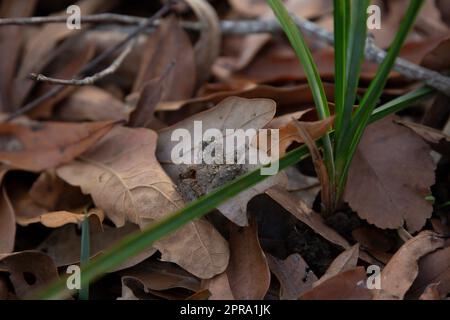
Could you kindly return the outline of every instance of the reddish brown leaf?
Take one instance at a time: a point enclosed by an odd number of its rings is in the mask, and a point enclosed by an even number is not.
[[[263,299],[269,288],[270,284],[270,273],[267,261],[259,243],[257,231],[257,226],[254,218],[248,227],[239,228],[232,225],[229,243],[230,243],[230,259],[227,271],[229,281],[234,297],[239,300],[258,300]]]
[[[393,123],[394,117],[388,117],[373,124],[368,127],[363,137],[353,160],[350,170],[344,198],[360,217],[381,228],[399,228],[405,223],[410,232],[418,231],[425,223],[426,219],[431,216],[432,206],[425,198],[430,192],[430,187],[434,182],[434,163],[429,154],[429,146],[410,130]]]
[[[114,124],[113,122],[79,123],[70,123],[48,122],[44,123],[34,122],[29,122],[25,124],[15,123],[4,123],[0,125],[0,161],[14,168],[32,171],[41,171],[52,168],[70,161],[87,150],[112,128]]]
[[[446,248],[433,252],[427,255],[419,261],[419,272],[417,277],[413,284],[409,293],[414,297],[416,297],[424,291],[429,284],[434,283],[438,283],[439,292],[444,296],[448,295],[450,292],[450,247],[446,247]]]
[[[52,259],[46,254],[36,251],[23,251],[10,254],[0,255],[0,271],[6,271],[10,273],[10,279],[14,287],[16,295],[20,298],[27,296],[30,296],[45,285],[58,278],[58,274],[57,269]]]
[[[338,274],[327,280],[316,287],[305,293],[300,296],[300,300],[368,300],[372,298],[372,294],[370,290],[365,287],[366,273],[364,267],[358,267]]]
[[[163,21],[159,27],[149,38],[144,50],[145,54],[142,58],[140,70],[138,75],[134,84],[133,92],[138,92],[142,90],[149,80],[161,77],[172,64],[174,64],[167,74],[164,78],[164,87],[169,88],[162,93],[161,101],[170,101],[187,99],[192,96],[195,85],[195,71],[194,52],[188,36],[185,31],[181,28],[177,19],[173,17]]]

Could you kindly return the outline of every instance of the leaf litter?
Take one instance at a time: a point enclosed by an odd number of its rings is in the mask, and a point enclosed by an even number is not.
[[[314,108],[314,100],[304,73],[287,41],[278,34],[262,33],[231,34],[223,31],[223,20],[274,19],[265,0],[225,1],[187,0],[185,5],[172,7],[159,23],[137,37],[136,45],[114,73],[87,86],[67,86],[40,100],[59,86],[28,79],[30,73],[40,73],[59,78],[74,78],[100,54],[108,57],[94,65],[96,72],[108,67],[121,53],[107,51],[120,43],[134,26],[83,27],[81,31],[67,29],[64,24],[0,25],[0,48],[8,54],[0,60],[0,240],[0,299],[25,299],[65,273],[67,266],[80,263],[81,223],[89,218],[91,259],[95,259],[123,239],[231,181],[257,168],[260,164],[175,164],[171,155],[177,142],[170,138],[177,128],[195,134],[194,122],[201,121],[204,129],[218,129],[226,136],[226,129],[280,129],[279,156],[306,142],[314,156],[271,177],[222,204],[205,217],[193,221],[120,265],[90,288],[96,298],[127,299],[413,299],[431,300],[448,299],[450,293],[449,234],[450,227],[449,126],[448,97],[442,93],[371,125],[365,133],[350,169],[344,202],[326,217],[321,214],[321,204],[328,196],[320,151],[312,143],[333,127],[333,117],[319,121]],[[437,1],[427,1],[400,55],[410,62],[440,73],[449,69],[447,56],[450,8]],[[330,109],[334,111],[334,51],[318,39],[306,37],[321,76]],[[0,17],[31,17],[43,12],[52,17],[66,12],[63,4],[32,1],[24,7],[21,1],[4,0],[0,8]],[[329,29],[332,25],[332,1],[286,1],[290,11]],[[397,1],[381,7],[383,28],[372,33],[376,44],[384,49],[394,36],[408,1]],[[77,1],[84,15],[106,12],[151,17],[158,7],[139,4],[125,12],[125,1]],[[393,71],[381,99],[387,102],[419,85]],[[364,61],[357,94],[363,94],[379,66]],[[253,135],[239,150],[261,149],[269,158],[276,150],[261,148],[259,134]],[[368,289],[370,264],[380,269],[381,288]],[[217,143],[202,139],[200,144],[185,147],[191,156]]]

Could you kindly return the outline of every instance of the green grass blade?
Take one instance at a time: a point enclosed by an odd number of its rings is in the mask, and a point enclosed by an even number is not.
[[[337,171],[341,173],[338,182],[338,190],[342,191],[346,182],[348,170],[354,154],[372,113],[378,101],[382,94],[385,85],[387,81],[391,70],[403,44],[408,34],[423,3],[423,0],[411,0],[410,4],[404,17],[400,25],[399,29],[386,57],[380,66],[374,79],[371,83],[367,91],[363,97],[359,107],[351,123],[351,129],[346,134],[344,141],[350,141],[349,146],[343,146],[344,151],[339,151],[345,153],[345,162],[339,164]]]
[[[336,140],[340,136],[343,120],[343,112],[347,88],[347,66],[348,36],[348,27],[349,29],[348,21],[350,20],[349,13],[350,13],[349,0],[334,0],[334,9],[333,13],[334,17],[334,52],[335,74],[335,124]]]
[[[346,69],[346,85],[343,94],[344,100],[341,114],[336,112],[336,141],[335,158],[341,158],[336,153],[339,153],[342,145],[349,144],[342,140],[343,132],[350,130],[350,124],[352,116],[353,106],[355,102],[359,81],[362,63],[364,56],[365,43],[367,35],[367,29],[366,25],[367,17],[367,9],[369,4],[369,0],[350,0],[349,13],[349,17],[348,42],[348,46],[346,54],[347,58]],[[335,40],[335,52],[337,43]],[[336,85],[336,90],[340,89]]]
[[[395,113],[403,109],[408,106],[414,101],[418,101],[432,95],[435,91],[430,87],[425,87],[421,87],[415,90],[405,94],[390,101],[376,109],[373,113],[370,119],[370,123],[377,121],[381,119],[390,114]]]
[[[90,255],[90,234],[89,219],[87,213],[87,209],[85,209],[85,215],[84,219],[82,223],[81,244],[80,261],[80,266],[82,267],[86,265],[89,261]],[[89,300],[89,281],[86,281],[83,285],[83,280],[81,280],[82,284],[79,293],[78,300]],[[83,278],[85,274],[81,273],[81,278]]]
[[[267,0],[267,1],[281,25],[293,48],[305,72],[310,88],[311,88],[317,112],[320,119],[324,119],[330,116],[327,98],[325,92],[317,67],[313,60],[312,55],[300,31],[284,6],[280,0]],[[322,139],[324,148],[324,157],[330,181],[334,185],[333,179],[335,175],[333,149],[330,137],[327,133]]]
[[[92,260],[82,268],[82,286],[93,280],[144,250],[152,246],[153,243],[189,222],[206,214],[224,202],[246,189],[265,179],[270,176],[261,176],[259,170],[255,170],[229,183],[190,203],[184,208],[149,226],[141,232],[138,232],[127,237],[100,256]],[[33,298],[40,299],[56,299],[64,297],[70,294],[66,286],[66,279],[63,278],[58,281],[53,283]],[[295,164],[308,155],[308,150],[305,145],[289,152],[282,158],[279,161],[280,170],[284,169]],[[395,100],[401,104],[401,108],[404,108],[410,104],[425,97],[431,93],[427,90],[421,89],[417,91],[421,94],[408,94],[406,98],[399,97]],[[400,110],[395,104],[390,103],[388,108],[380,107],[374,114],[374,120]]]

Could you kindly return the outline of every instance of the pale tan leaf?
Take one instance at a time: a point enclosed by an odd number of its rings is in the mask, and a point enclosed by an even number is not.
[[[79,160],[67,165],[58,168],[57,173],[64,180],[73,185],[80,186],[83,192],[91,195],[97,207],[103,209],[108,217],[119,227],[124,225],[127,220],[139,225],[142,228],[176,210],[182,208],[184,204],[173,183],[160,166],[154,155],[157,136],[153,131],[146,129],[136,129],[117,127],[106,136]],[[162,253],[161,260],[174,262],[200,278],[209,278],[224,271],[228,262],[228,250],[226,242],[214,228],[205,220],[200,219],[189,223],[171,235],[158,241],[154,246]]]

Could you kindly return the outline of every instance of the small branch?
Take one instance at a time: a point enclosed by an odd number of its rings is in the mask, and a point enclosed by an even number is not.
[[[120,66],[124,60],[128,55],[130,53],[136,42],[136,40],[131,41],[120,55],[105,69],[91,76],[86,77],[82,79],[68,79],[70,80],[53,78],[40,74],[30,74],[31,78],[39,82],[47,82],[55,84],[81,86],[90,85],[103,78],[109,75],[114,73]]]
[[[420,66],[398,57],[393,69],[407,78],[423,82],[429,86],[450,96],[450,78],[443,75],[435,71]],[[276,33],[281,32],[281,27],[276,19],[266,20],[230,21],[225,20],[221,22],[221,29],[223,34],[228,35],[241,35],[263,33]],[[143,24],[147,19],[133,16],[107,13],[81,16],[81,23],[106,23],[129,24]],[[314,23],[302,18],[298,16],[293,16],[298,27],[306,34],[319,40],[332,45],[334,41],[332,33]],[[68,20],[66,16],[53,16],[49,17],[11,18],[0,19],[0,26],[5,25],[35,25],[47,23],[64,23]],[[386,52],[376,46],[371,38],[367,39],[365,54],[367,60],[380,64],[386,56]],[[181,23],[186,29],[193,30],[201,30],[201,24],[186,21]],[[146,28],[152,27],[159,24],[159,20],[154,20]]]

